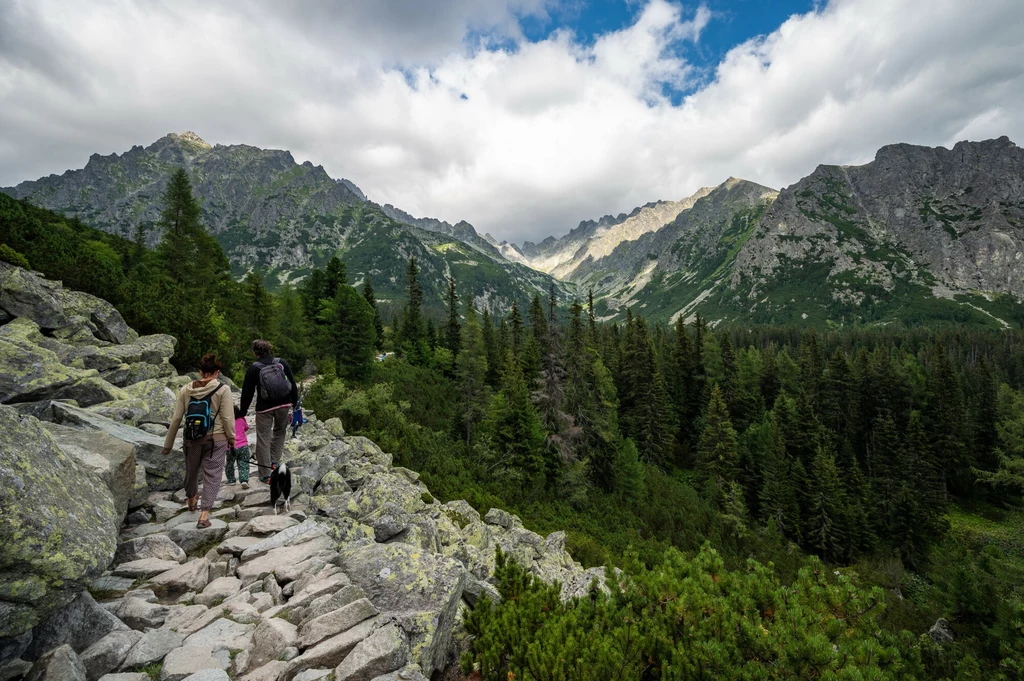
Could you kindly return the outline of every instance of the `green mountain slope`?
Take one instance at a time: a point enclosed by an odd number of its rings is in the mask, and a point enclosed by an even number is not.
[[[349,181],[330,178],[322,167],[297,163],[289,152],[242,145],[210,145],[192,133],[167,135],[146,148],[137,146],[121,155],[92,156],[85,167],[2,190],[10,195],[76,218],[107,232],[133,238],[140,228],[151,245],[160,239],[156,226],[162,195],[171,172],[182,165],[188,170],[208,228],[223,246],[237,277],[256,267],[265,272],[270,286],[297,281],[337,253],[347,264],[350,280],[358,282],[370,275],[381,300],[403,298],[405,265],[412,254],[420,261],[427,307],[440,306],[448,274],[455,276],[463,294],[469,292],[494,311],[505,311],[515,299],[522,303],[539,292],[546,296],[552,277],[506,260],[465,222],[447,233],[404,224],[370,201]],[[558,291],[565,297],[568,289],[558,284]],[[392,208],[399,217],[408,215]]]

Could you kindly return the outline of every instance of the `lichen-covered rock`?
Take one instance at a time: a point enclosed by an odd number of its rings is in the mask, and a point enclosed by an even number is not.
[[[18,318],[0,328],[0,403],[36,401],[55,397],[57,392],[87,377],[96,376],[96,372],[65,366],[54,352],[39,346],[32,338],[41,336],[37,325],[26,319]]]
[[[115,438],[133,445],[136,449],[136,461],[145,467],[149,490],[160,490],[175,491],[182,488],[184,483],[184,456],[180,449],[173,449],[169,455],[162,455],[163,439],[139,429],[122,424],[85,409],[62,403],[54,403],[53,408],[55,421],[65,425],[78,426],[104,432]]]
[[[324,428],[330,435],[336,439],[339,439],[345,437],[345,430],[342,422],[340,418],[334,417],[326,420],[323,424]]]
[[[378,630],[358,644],[355,648],[335,670],[335,681],[372,681],[375,677],[395,671],[405,666],[408,662],[408,644],[404,633],[396,625],[388,625]]]
[[[466,569],[455,560],[425,552],[401,543],[389,544],[369,544],[350,548],[341,552],[340,565],[353,582],[364,590],[371,601],[383,612],[405,614],[399,620],[409,637],[412,659],[419,664],[428,676],[435,669],[443,667],[466,579]]]
[[[118,519],[124,517],[135,494],[136,477],[135,446],[112,437],[103,432],[82,430],[56,424],[47,424],[43,426],[48,430],[63,451],[94,472],[104,483],[110,491],[113,497]]]
[[[55,329],[67,326],[70,321],[64,309],[53,282],[49,282],[25,269],[0,261],[0,307],[13,317],[22,317],[32,321],[44,328]]]
[[[106,568],[114,552],[119,522],[112,495],[98,477],[61,450],[36,419],[22,416],[9,407],[0,406],[0,614],[0,637],[19,635],[71,600]]]
[[[370,635],[378,626],[380,618],[374,618],[363,622],[340,634],[324,641],[305,651],[300,655],[289,662],[287,667],[281,677],[281,681],[289,681],[296,675],[309,669],[335,667],[343,661],[359,643]]]
[[[324,640],[347,630],[362,621],[377,616],[379,612],[368,599],[362,598],[318,617],[305,621],[301,626],[299,633],[298,646],[303,649],[310,647]]]
[[[125,401],[129,399],[127,393],[96,375],[81,378],[69,385],[53,391],[51,396],[58,400],[72,400],[80,406],[85,407],[118,401]]]
[[[61,289],[56,293],[64,310],[65,314],[87,318],[93,329],[93,335],[100,340],[118,344],[132,343],[138,340],[139,336],[134,330],[129,327],[121,315],[109,302],[86,293],[72,290]]]
[[[228,530],[227,524],[222,520],[210,519],[210,527],[204,528],[198,528],[193,524],[194,518],[189,519],[169,529],[167,533],[168,537],[188,553],[194,552],[202,547],[215,543],[224,537]]]

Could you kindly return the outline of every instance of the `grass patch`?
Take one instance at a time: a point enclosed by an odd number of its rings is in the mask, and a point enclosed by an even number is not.
[[[152,663],[144,667],[139,671],[149,676],[152,681],[160,681],[163,663],[162,661]]]

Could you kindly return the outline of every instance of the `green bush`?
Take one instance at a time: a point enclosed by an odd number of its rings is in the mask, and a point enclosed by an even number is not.
[[[6,244],[0,244],[0,260],[7,262],[13,265],[27,269],[30,269],[30,265],[28,259],[23,255]]]

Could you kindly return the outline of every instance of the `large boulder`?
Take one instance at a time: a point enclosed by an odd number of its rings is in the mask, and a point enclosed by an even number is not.
[[[61,449],[94,472],[104,483],[110,491],[114,500],[118,518],[123,518],[135,493],[136,470],[134,446],[100,431],[88,431],[55,424],[45,424],[45,428],[49,431]]]
[[[114,553],[119,522],[113,497],[101,480],[90,470],[62,451],[53,438],[35,418],[20,415],[10,407],[0,406],[0,638],[20,635],[45,618],[57,608],[68,603],[107,567]]]
[[[38,325],[27,319],[18,318],[0,328],[0,402],[4,403],[33,401],[54,397],[60,391],[68,388],[85,378],[96,376],[96,372],[65,366],[53,351],[43,348],[34,341],[34,337],[41,337]]]
[[[184,486],[184,458],[180,449],[175,449],[167,456],[162,455],[163,438],[151,434],[143,430],[126,425],[84,409],[63,403],[53,403],[52,408],[54,420],[58,423],[104,432],[114,438],[133,445],[136,450],[136,461],[144,466],[146,471],[146,480],[150,490],[157,491],[177,491]]]
[[[376,631],[358,644],[355,648],[336,669],[334,678],[338,681],[371,681],[377,677],[400,669],[408,663],[408,646],[405,635],[396,625],[388,625]]]
[[[25,681],[87,681],[87,676],[85,667],[71,646],[63,645],[50,651],[36,662],[25,677]]]
[[[66,327],[70,321],[56,292],[55,282],[48,282],[43,278],[24,269],[4,262],[0,262],[0,308],[14,317],[22,317],[33,321],[43,328],[52,329]]]
[[[110,633],[130,630],[127,626],[97,603],[88,592],[81,592],[73,601],[53,614],[34,629],[32,642],[25,654],[26,659],[33,660],[52,648],[64,644],[70,645],[77,653],[81,653]]]
[[[132,343],[138,340],[139,336],[134,330],[129,327],[119,312],[109,302],[83,292],[68,290],[57,290],[56,294],[66,315],[87,318],[93,330],[93,335],[100,340],[118,344]]]
[[[339,563],[352,582],[364,590],[372,603],[381,611],[387,613],[402,626],[409,639],[412,660],[420,665],[427,677],[444,666],[467,576],[465,568],[456,560],[431,554],[402,543],[386,544],[370,543],[349,548],[341,552]]]

